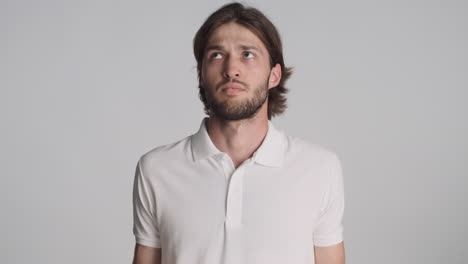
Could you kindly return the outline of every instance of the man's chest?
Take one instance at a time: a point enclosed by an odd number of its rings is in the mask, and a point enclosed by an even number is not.
[[[200,170],[174,169],[170,173],[162,175],[158,182],[158,223],[164,244],[165,239],[169,246],[182,243],[205,246],[215,240],[221,228],[243,230],[246,238],[251,243],[261,243],[267,245],[280,239],[284,241],[301,239],[305,242],[312,238],[312,233],[319,211],[325,186],[320,179],[324,177],[319,170],[306,170],[294,167],[286,168],[277,168],[253,165],[231,171],[218,166],[209,167]]]

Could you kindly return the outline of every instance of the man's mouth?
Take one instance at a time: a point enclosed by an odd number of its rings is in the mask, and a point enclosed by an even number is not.
[[[245,91],[245,90],[242,86],[235,84],[228,84],[224,86],[223,85],[221,90],[225,93],[230,94],[236,94]]]

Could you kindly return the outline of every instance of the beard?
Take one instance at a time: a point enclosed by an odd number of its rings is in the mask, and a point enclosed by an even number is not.
[[[268,97],[268,79],[264,85],[260,85],[255,89],[253,97],[244,99],[240,101],[235,100],[237,99],[220,101],[211,94],[212,89],[205,89],[205,93],[208,106],[210,113],[216,115],[219,119],[224,120],[228,120],[233,121],[238,120],[249,119],[256,115],[256,114],[266,101]]]

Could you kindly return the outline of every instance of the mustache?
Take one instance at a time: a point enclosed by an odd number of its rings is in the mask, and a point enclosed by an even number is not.
[[[245,83],[234,78],[230,79],[226,79],[221,82],[215,86],[216,90],[219,90],[221,86],[225,85],[229,83],[234,83],[241,84],[245,90],[247,86],[246,83]]]

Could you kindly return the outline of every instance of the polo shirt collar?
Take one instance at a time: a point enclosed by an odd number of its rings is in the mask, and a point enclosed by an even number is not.
[[[276,167],[281,167],[283,164],[285,156],[287,139],[283,132],[275,128],[270,120],[268,120],[268,128],[267,133],[262,143],[252,157],[254,162],[267,166]],[[206,159],[215,155],[223,153],[214,145],[207,131],[206,124],[209,117],[205,117],[201,122],[199,130],[194,134],[191,137],[192,157],[195,162],[199,160]]]

